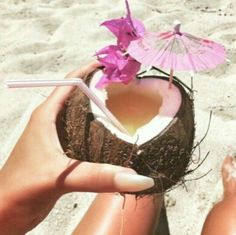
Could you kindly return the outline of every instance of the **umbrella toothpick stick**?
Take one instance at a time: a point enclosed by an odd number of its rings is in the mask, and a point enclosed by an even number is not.
[[[97,106],[116,127],[121,131],[129,135],[131,135],[129,133],[124,127],[117,119],[107,108],[104,104],[92,91],[83,81],[82,79],[78,78],[71,78],[73,79],[65,80],[38,80],[10,81],[6,81],[6,86],[9,88],[26,88],[41,87],[62,86],[78,86],[83,93],[97,105]]]
[[[169,89],[171,89],[173,80],[174,71],[172,68],[170,71],[169,84]]]

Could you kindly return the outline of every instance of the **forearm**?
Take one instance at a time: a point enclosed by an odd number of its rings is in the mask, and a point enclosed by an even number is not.
[[[15,177],[6,173],[5,168],[0,170],[0,235],[20,235],[25,233],[30,230],[31,226],[30,218],[27,218],[26,207],[24,197],[22,193],[23,190],[19,190],[22,185],[20,179],[16,180]]]

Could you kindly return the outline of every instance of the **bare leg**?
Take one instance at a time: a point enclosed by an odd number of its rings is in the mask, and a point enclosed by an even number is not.
[[[73,235],[151,235],[155,229],[158,221],[163,200],[163,195],[147,196],[137,199],[132,195],[125,195],[125,202],[123,196],[116,194],[108,193],[104,193],[97,196],[84,217],[75,230]]]
[[[221,201],[214,206],[209,213],[203,226],[202,235],[236,235],[236,160],[231,157],[226,157],[223,163],[222,168],[222,177],[224,189],[224,193],[222,201]]]

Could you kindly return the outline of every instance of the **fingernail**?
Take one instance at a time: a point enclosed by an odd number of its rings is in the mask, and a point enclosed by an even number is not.
[[[122,191],[131,192],[136,192],[140,191],[153,187],[154,185],[155,184],[153,179],[145,176],[135,174],[124,172],[120,172],[116,174],[114,178],[114,182],[118,189]]]

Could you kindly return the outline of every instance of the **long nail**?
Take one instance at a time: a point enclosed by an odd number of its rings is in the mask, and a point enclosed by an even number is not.
[[[145,176],[135,174],[124,172],[120,172],[115,175],[114,182],[118,189],[122,191],[132,192],[136,192],[140,191],[153,187],[154,185],[155,184],[153,179]]]

